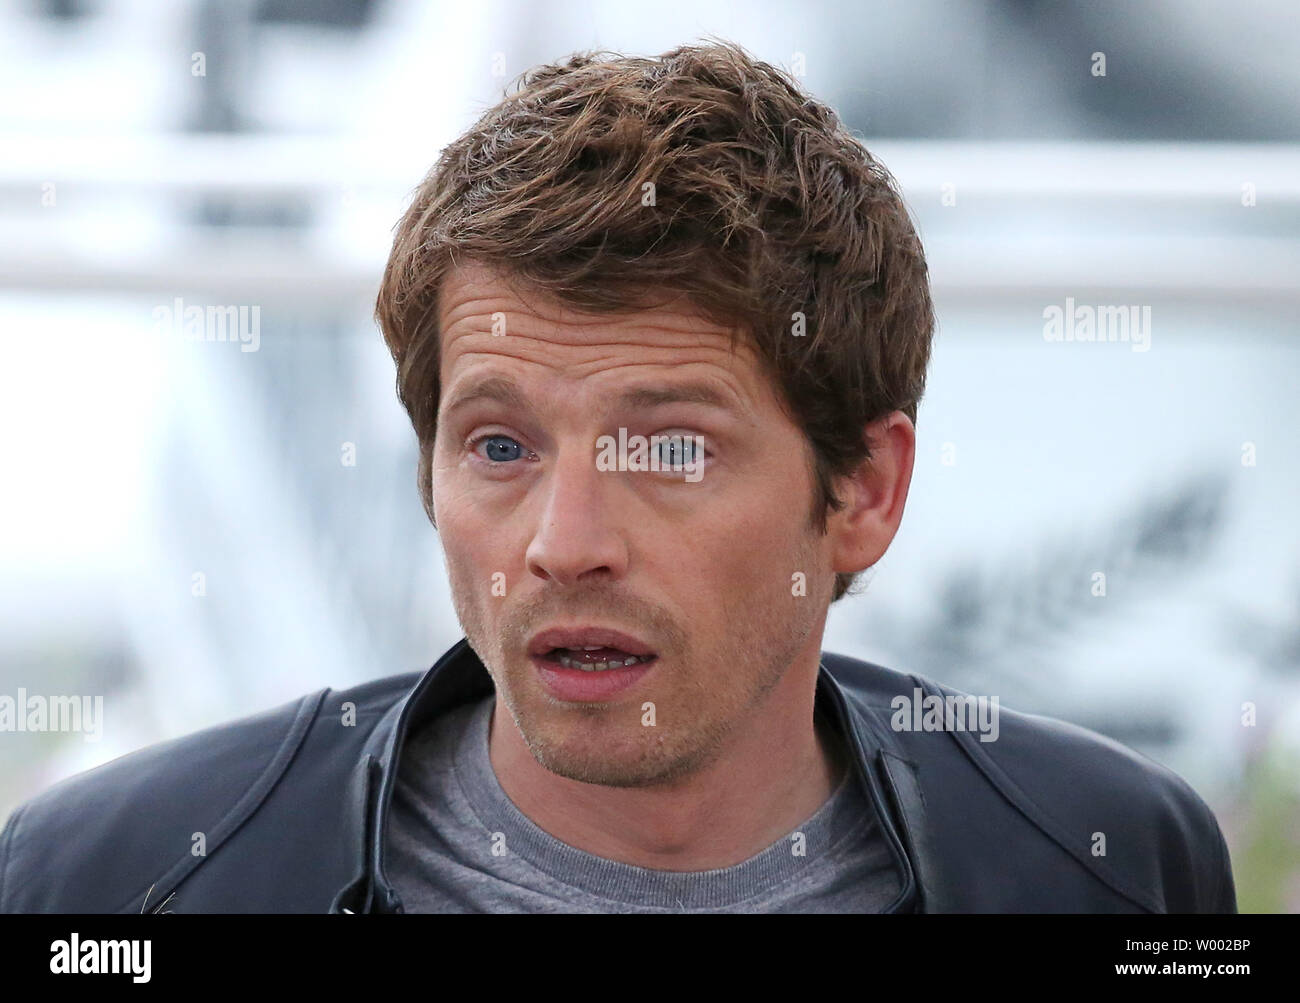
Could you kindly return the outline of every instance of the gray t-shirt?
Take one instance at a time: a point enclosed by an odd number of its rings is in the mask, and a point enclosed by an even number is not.
[[[488,754],[488,735],[495,694],[449,711],[407,741],[399,763],[384,845],[384,870],[408,913],[880,913],[897,898],[901,886],[875,815],[859,787],[853,769],[847,769],[835,793],[805,823],[754,856],[730,867],[698,872],[678,872],[645,868],[596,856],[562,842],[538,827],[513,804],[498,783]],[[803,833],[802,844],[791,835]]]

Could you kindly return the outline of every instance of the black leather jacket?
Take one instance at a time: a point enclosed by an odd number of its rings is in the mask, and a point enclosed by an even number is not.
[[[452,706],[491,692],[494,684],[464,639],[427,671],[387,678],[342,691],[325,689],[273,710],[142,749],[59,783],[16,809],[0,834],[0,912],[401,912],[401,903],[383,875],[382,834],[402,742],[415,728]],[[1185,782],[1169,770],[1105,737],[1071,724],[1000,708],[998,739],[983,743],[970,731],[896,731],[890,726],[894,696],[958,694],[945,686],[847,657],[824,653],[816,691],[847,738],[863,791],[877,811],[904,887],[887,912],[1237,912],[1227,847],[1211,810]],[[1093,855],[1097,832],[1105,835],[1105,855]]]

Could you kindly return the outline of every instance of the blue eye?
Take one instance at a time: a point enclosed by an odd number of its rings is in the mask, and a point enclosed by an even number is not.
[[[506,462],[521,458],[523,447],[517,442],[505,435],[489,435],[478,441],[486,444],[486,458],[493,462]]]
[[[661,467],[673,469],[697,461],[697,442],[685,436],[673,436],[658,443],[659,453],[659,460]]]

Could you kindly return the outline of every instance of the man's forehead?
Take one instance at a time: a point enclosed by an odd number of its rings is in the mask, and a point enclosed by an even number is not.
[[[695,346],[727,349],[744,355],[751,348],[734,327],[720,325],[707,318],[683,297],[657,305],[632,307],[623,312],[591,313],[560,301],[546,291],[526,285],[509,274],[479,262],[466,262],[448,272],[440,287],[439,316],[444,351],[455,353],[457,341],[467,336],[489,334],[495,337],[514,334],[562,345],[604,345],[614,342],[675,347]]]
[[[521,377],[525,383],[552,377],[576,380],[575,387],[587,384],[589,377],[601,377],[591,384],[620,394],[620,403],[633,408],[654,406],[656,397],[705,403],[712,388],[713,403],[735,414],[752,416],[765,400],[774,399],[774,389],[748,339],[737,330],[712,323],[689,305],[607,314],[593,314],[577,310],[477,262],[463,265],[443,282],[446,294],[440,303],[443,404],[466,393],[473,397],[483,397],[475,385],[494,376]],[[521,389],[511,395],[500,383],[493,383],[497,402],[522,404]]]

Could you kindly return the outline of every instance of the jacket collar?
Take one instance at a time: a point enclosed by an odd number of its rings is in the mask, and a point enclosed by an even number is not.
[[[368,738],[350,780],[346,797],[345,846],[355,877],[335,894],[330,913],[402,912],[400,899],[384,875],[382,855],[385,827],[401,750],[408,736],[441,712],[492,693],[495,684],[466,639],[460,640],[423,674],[410,692],[387,710]],[[828,666],[841,658],[823,653],[817,681],[816,702],[825,704],[847,744],[860,783],[877,815],[903,889],[885,913],[919,912],[924,891],[913,851],[924,824],[922,800],[893,733],[849,696]]]

